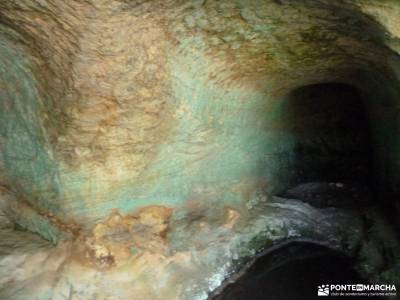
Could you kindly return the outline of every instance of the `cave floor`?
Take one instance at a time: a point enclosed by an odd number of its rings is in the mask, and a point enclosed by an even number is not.
[[[290,189],[284,196],[292,195],[292,199],[281,196],[260,197],[257,202],[249,203],[240,213],[230,210],[222,223],[219,214],[199,217],[192,214],[182,214],[174,217],[169,221],[166,239],[167,243],[160,246],[137,248],[130,255],[110,266],[103,264],[92,264],[82,249],[82,244],[88,242],[78,238],[62,241],[56,246],[31,233],[18,230],[4,216],[1,220],[0,247],[1,299],[163,299],[207,299],[210,292],[220,289],[231,276],[239,271],[261,251],[288,241],[307,241],[321,245],[352,257],[357,270],[374,282],[381,282],[393,275],[399,266],[389,264],[399,253],[400,248],[394,233],[376,206],[369,204],[362,207],[344,205],[344,195],[336,202],[331,197],[344,189],[361,191],[362,187],[352,187],[342,183],[307,183]],[[329,200],[314,202],[321,197],[320,190],[331,189]],[[125,232],[113,232],[113,240],[123,240],[127,238]],[[297,195],[306,197],[305,201],[293,198]],[[333,203],[340,204],[336,208],[329,205]],[[154,240],[143,240],[147,243],[155,243]],[[104,264],[108,257],[102,257]],[[276,276],[284,274],[278,272]]]
[[[255,300],[287,300],[296,299],[303,300],[320,299],[316,288],[323,287],[333,284],[370,284],[356,272],[353,267],[350,259],[323,247],[323,246],[305,242],[294,242],[281,246],[281,247],[259,257],[253,265],[236,281],[232,284],[226,287],[222,293],[213,298],[215,300],[227,300],[231,299],[240,300],[250,299]],[[369,295],[367,296],[358,296],[358,299],[383,299],[377,296]],[[328,292],[329,296],[336,298],[333,293]]]

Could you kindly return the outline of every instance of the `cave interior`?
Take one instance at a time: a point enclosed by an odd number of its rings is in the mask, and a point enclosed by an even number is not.
[[[342,280],[351,283],[400,285],[400,3],[396,0],[223,0],[219,1],[141,0],[1,0],[0,5],[0,299],[24,300],[89,299],[187,300],[228,299],[317,299],[317,286]],[[397,299],[396,293],[387,293],[386,299]]]

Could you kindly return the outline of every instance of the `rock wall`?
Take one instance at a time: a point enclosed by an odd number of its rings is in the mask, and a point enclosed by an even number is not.
[[[156,299],[204,299],[230,275],[263,248],[292,239],[318,242],[352,256],[363,273],[374,282],[398,282],[400,246],[389,222],[398,221],[400,174],[399,110],[400,100],[400,3],[396,0],[224,0],[220,1],[142,0],[1,0],[0,5],[0,299]],[[300,161],[296,148],[314,133],[310,130],[298,135],[296,121],[308,122],[307,111],[298,115],[288,114],[288,104],[295,93],[307,86],[331,83],[352,86],[360,93],[370,132],[373,157],[372,178],[381,204],[394,216],[391,220],[381,213],[381,208],[362,201],[326,208],[339,199],[301,201],[272,196],[286,190]],[[291,190],[292,194],[300,195],[304,187],[314,187],[315,195],[330,190],[334,198],[342,183],[311,183]],[[358,132],[348,131],[352,144],[340,143],[347,150],[363,151],[354,142]],[[311,138],[310,149],[317,145]]]
[[[398,104],[399,30],[396,20],[400,9],[396,1],[277,1],[67,1],[5,1],[1,2],[1,164],[2,184],[16,195],[16,201],[24,202],[41,216],[51,214],[67,223],[77,223],[84,227],[108,215],[113,207],[125,213],[143,206],[155,204],[175,207],[194,202],[223,202],[227,204],[240,205],[249,201],[261,190],[270,192],[279,191],[285,184],[293,157],[294,137],[284,127],[290,120],[282,118],[283,100],[294,89],[305,85],[328,82],[341,82],[356,86],[366,95],[374,137],[380,186],[392,194],[397,194],[398,146],[396,136],[398,128],[397,108]]]

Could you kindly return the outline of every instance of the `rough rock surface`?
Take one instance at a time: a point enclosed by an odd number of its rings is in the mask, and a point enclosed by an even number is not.
[[[1,166],[2,182],[37,210],[52,213],[61,219],[85,223],[108,214],[113,207],[125,212],[141,206],[161,203],[174,206],[193,198],[208,198],[210,194],[221,199],[244,200],[262,186],[268,185],[270,189],[279,189],[289,169],[295,139],[284,129],[288,120],[281,115],[285,96],[295,88],[314,83],[337,81],[355,85],[367,96],[381,180],[388,194],[396,194],[396,166],[397,144],[389,138],[397,127],[397,120],[398,26],[394,19],[399,8],[395,1],[291,1],[89,1],[1,1],[1,123]]]
[[[311,84],[337,82],[352,85],[360,91],[368,117],[375,163],[375,184],[382,204],[392,211],[400,213],[399,191],[400,183],[399,103],[400,95],[400,3],[396,0],[223,0],[219,1],[143,0],[1,0],[0,5],[0,200],[1,240],[0,299],[134,299],[144,295],[149,299],[203,299],[227,274],[235,259],[249,256],[268,240],[302,236],[321,239],[334,246],[353,238],[365,247],[360,256],[378,257],[373,270],[380,276],[392,276],[397,253],[382,257],[380,253],[396,253],[392,234],[379,249],[362,234],[363,222],[352,225],[354,236],[345,235],[347,221],[363,219],[363,213],[345,210],[316,209],[302,202],[271,201],[266,211],[256,205],[268,195],[286,190],[294,166],[296,146],[302,141],[287,128],[294,121],[283,113],[292,90]],[[55,246],[24,230],[37,233]],[[374,222],[385,218],[373,217]],[[250,243],[253,238],[262,242]]]
[[[282,196],[293,199],[298,199],[310,204],[315,207],[333,207],[361,208],[373,204],[373,196],[370,189],[367,186],[352,182],[348,182],[344,183],[340,182],[309,182],[297,185],[282,193]]]

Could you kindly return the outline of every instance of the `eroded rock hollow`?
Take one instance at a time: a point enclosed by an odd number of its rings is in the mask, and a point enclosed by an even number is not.
[[[140,0],[0,0],[0,299],[163,299],[204,299],[223,296],[225,287],[253,261],[256,254],[291,240],[315,243],[350,258],[360,276],[370,282],[400,284],[400,246],[398,241],[400,206],[400,3],[396,0],[224,0],[220,1]]]

